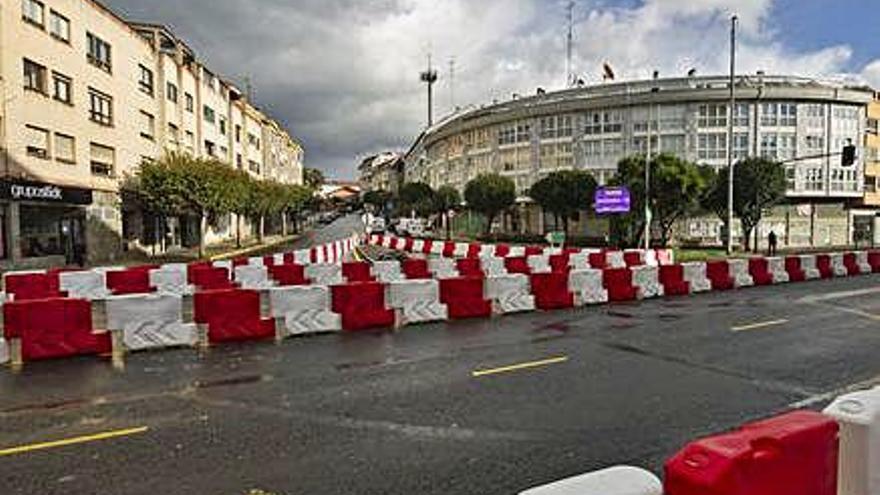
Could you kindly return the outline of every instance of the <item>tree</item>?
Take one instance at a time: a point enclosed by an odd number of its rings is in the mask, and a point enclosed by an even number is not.
[[[737,163],[734,168],[734,215],[739,218],[742,230],[742,243],[744,251],[749,249],[751,235],[767,210],[784,199],[786,186],[784,167],[780,163],[764,158],[748,158]],[[711,189],[704,201],[705,206],[716,213],[726,225],[727,209],[728,181],[729,173],[726,167],[718,171]]]
[[[448,185],[443,185],[436,192],[436,205],[438,212],[442,214],[446,224],[446,237],[447,239],[451,238],[452,223],[449,217],[449,212],[455,210],[460,207],[461,199],[459,192],[455,187]]]
[[[529,192],[529,196],[539,204],[544,210],[552,213],[556,219],[562,218],[564,231],[568,234],[569,228],[569,220],[575,219],[578,212],[588,208],[592,200],[597,184],[595,179],[590,173],[579,170],[569,170],[565,171],[553,172],[533,185]]]
[[[308,167],[303,169],[303,181],[306,186],[314,190],[318,190],[325,182],[325,178],[323,172],[317,169]]]
[[[497,216],[508,209],[514,204],[516,197],[515,183],[510,179],[497,174],[481,174],[467,183],[465,190],[465,198],[468,208],[485,216],[487,222],[485,234],[490,234],[492,225]]]
[[[403,185],[400,189],[398,196],[398,210],[400,216],[408,216],[413,211],[420,217],[428,217],[437,211],[436,193],[428,184],[421,182],[411,182]]]
[[[363,202],[366,204],[371,205],[378,211],[383,211],[391,197],[391,193],[384,190],[371,190],[364,193]]]

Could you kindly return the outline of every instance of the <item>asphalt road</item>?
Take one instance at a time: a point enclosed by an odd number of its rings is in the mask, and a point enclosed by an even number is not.
[[[96,441],[0,455],[0,485],[4,494],[243,494],[255,488],[278,494],[510,494],[531,486],[614,464],[631,463],[660,471],[664,460],[690,439],[797,406],[818,408],[846,388],[878,382],[880,374],[880,277],[871,276],[627,304],[405,328],[401,331],[299,338],[276,344],[231,345],[206,351],[182,350],[130,355],[125,370],[113,370],[107,362],[91,359],[33,364],[16,374],[0,369],[0,450],[83,436]],[[101,441],[89,436],[134,428],[146,428]],[[504,370],[506,366],[537,362],[545,364]]]

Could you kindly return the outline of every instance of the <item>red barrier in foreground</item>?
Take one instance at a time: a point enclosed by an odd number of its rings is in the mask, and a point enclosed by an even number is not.
[[[109,353],[112,347],[109,333],[93,334],[91,306],[90,301],[75,299],[44,299],[46,300],[22,301],[5,303],[3,307],[4,321],[4,335],[6,339],[21,339],[22,361],[31,361],[94,354]]]
[[[658,275],[660,283],[664,286],[664,295],[669,296],[688,295],[690,292],[690,284],[684,280],[684,267],[680,264],[664,265],[660,266]]]
[[[484,278],[453,278],[439,281],[441,303],[448,305],[449,319],[457,319],[487,317],[491,316],[492,310],[491,301],[484,299]]]
[[[605,252],[593,252],[588,254],[588,260],[591,268],[596,269],[603,269],[607,268],[607,257]]]
[[[409,253],[413,252],[414,239],[410,237],[407,237],[404,242],[403,249],[405,251]]]
[[[385,285],[377,282],[367,282],[331,286],[333,311],[341,315],[343,330],[354,331],[374,328],[393,327],[395,319],[394,311],[385,307]]]
[[[848,276],[856,276],[861,274],[861,270],[858,263],[855,253],[846,253],[843,257],[843,264],[847,270]]]
[[[342,276],[349,282],[372,282],[376,279],[372,276],[371,271],[370,264],[366,262],[346,262],[342,264]]]
[[[267,268],[269,277],[273,280],[280,286],[290,286],[309,285],[309,280],[305,277],[304,270],[304,266],[296,264],[273,265]]]
[[[560,272],[553,272],[549,273],[530,274],[531,293],[535,296],[535,304],[538,309],[547,310],[571,308],[574,306],[574,294],[569,291],[568,274]]]
[[[478,243],[472,243],[468,245],[468,249],[466,257],[472,259],[478,259],[482,248],[482,245]]]
[[[460,276],[467,278],[483,278],[485,275],[482,270],[480,260],[477,258],[456,259],[456,267]]]
[[[873,273],[880,273],[880,251],[873,251],[868,254],[869,265],[871,265]]]
[[[195,294],[193,304],[195,322],[207,325],[209,342],[214,343],[270,339],[275,337],[275,321],[271,318],[262,319],[261,314],[259,292],[250,290],[232,289],[200,292]]]
[[[698,440],[687,446],[666,463],[664,488],[666,495],[837,495],[838,426],[834,419],[812,411],[797,411],[770,419],[746,425],[735,431]]]
[[[512,274],[530,274],[531,270],[526,257],[508,257],[504,259],[504,264],[507,271]]]
[[[106,287],[115,295],[124,295],[149,293],[156,290],[150,286],[149,275],[149,270],[128,269],[130,270],[112,271],[106,273]]]
[[[614,302],[631,301],[636,299],[638,295],[638,289],[632,284],[632,272],[627,268],[618,268],[614,269],[607,269],[603,270],[603,286],[608,292],[609,301]]]
[[[549,258],[549,263],[551,267],[551,271],[557,273],[563,273],[567,274],[570,270],[569,264],[570,264],[570,252],[565,252],[557,255],[551,255]]]
[[[456,243],[448,241],[444,243],[442,252],[442,256],[445,257],[449,258],[454,257],[455,245],[455,244]]]
[[[710,280],[713,290],[721,291],[726,290],[732,290],[735,286],[734,278],[730,275],[728,262],[724,261],[710,261],[706,263],[706,277]]]
[[[791,282],[802,282],[806,280],[806,274],[801,265],[801,259],[797,256],[790,256],[785,258],[785,268]]]
[[[644,264],[642,260],[642,253],[634,251],[625,251],[624,254],[624,261],[628,267],[636,266],[640,266]]]
[[[526,246],[525,249],[525,257],[539,255],[543,254],[544,250],[544,248],[540,246]]]
[[[503,258],[507,257],[510,253],[510,246],[506,244],[496,244],[494,255],[497,257]]]
[[[756,286],[761,286],[772,285],[773,281],[773,277],[769,270],[769,262],[764,258],[750,258],[748,268],[749,268],[749,272]]]
[[[433,246],[434,241],[431,239],[425,239],[423,242],[422,254],[431,254]]]
[[[821,254],[816,256],[816,266],[819,272],[822,279],[828,279],[834,277],[834,271],[831,263],[831,259],[829,255],[825,254]]]
[[[188,273],[189,282],[199,290],[223,290],[236,288],[236,286],[229,278],[229,270],[224,267],[198,266],[189,266]]]
[[[427,259],[421,259],[411,258],[403,261],[401,265],[401,270],[407,279],[432,279],[433,275],[429,270]]]
[[[11,274],[4,277],[5,289],[6,293],[12,295],[14,300],[22,301],[65,297],[66,293],[60,291],[59,285],[60,285],[58,273],[51,273],[17,274]]]

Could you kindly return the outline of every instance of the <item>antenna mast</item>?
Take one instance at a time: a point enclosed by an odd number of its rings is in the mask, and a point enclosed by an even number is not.
[[[427,126],[430,127],[433,125],[433,85],[438,79],[438,72],[432,68],[432,57],[429,51],[428,58],[428,69],[420,74],[420,80],[427,84],[428,96]]]
[[[568,22],[568,28],[566,50],[566,87],[570,87],[573,86],[574,80],[572,59],[573,57],[573,27],[574,21],[573,14],[575,3],[574,5],[574,0],[569,0],[568,5],[568,12],[567,16]]]

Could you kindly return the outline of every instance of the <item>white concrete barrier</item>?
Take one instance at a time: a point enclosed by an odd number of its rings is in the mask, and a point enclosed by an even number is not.
[[[819,279],[821,275],[817,267],[816,259],[816,255],[799,255],[800,262],[800,266],[804,273],[807,280]]]
[[[387,283],[392,281],[405,280],[406,278],[402,272],[400,262],[395,260],[391,260],[387,261],[377,261],[372,264],[372,272],[373,274],[379,282]]]
[[[650,298],[659,297],[664,295],[664,288],[659,279],[659,268],[655,266],[642,265],[631,267],[633,284],[641,291],[640,298]]]
[[[749,261],[746,259],[728,259],[727,262],[730,276],[734,279],[735,288],[748,287],[754,286],[754,280],[749,271]]]
[[[106,301],[107,328],[112,331],[121,331],[123,336],[122,340],[127,350],[142,350],[178,346],[191,346],[196,344],[198,331],[195,324],[182,322],[182,298],[178,296],[149,294],[149,295],[114,296]]]
[[[504,259],[499,257],[491,256],[481,257],[480,262],[481,268],[487,277],[490,276],[502,276],[508,273],[504,263]]]
[[[873,270],[869,262],[869,253],[866,251],[858,251],[854,253],[856,257],[856,261],[859,268],[861,274],[871,274]]]
[[[651,266],[658,266],[660,265],[657,254],[657,251],[652,249],[645,252],[644,255],[644,261],[646,265]]]
[[[467,256],[469,249],[469,244],[465,243],[456,243],[454,251],[453,256],[457,258],[463,258]]]
[[[258,290],[264,290],[269,289],[275,286],[274,281],[270,279],[267,267],[254,265],[243,265],[235,268],[235,280],[243,289]]]
[[[500,274],[486,276],[484,288],[484,297],[493,302],[493,310],[501,314],[534,311],[536,307],[534,297],[531,293],[529,276],[524,274]]]
[[[848,271],[845,266],[844,261],[844,253],[832,253],[828,256],[830,256],[831,264],[835,277],[844,277],[848,276]]]
[[[404,325],[413,323],[448,320],[448,307],[439,301],[440,296],[439,283],[435,280],[399,280],[389,282],[386,287],[387,305],[396,311],[399,317],[399,324]]]
[[[575,296],[575,304],[579,306],[590,304],[599,304],[608,302],[608,293],[603,284],[603,271],[596,269],[586,268],[588,269],[574,269],[569,272],[569,289]]]
[[[230,260],[216,260],[210,264],[215,268],[223,268],[227,269],[229,274],[233,273],[233,262]]]
[[[187,264],[183,263],[168,263],[160,265],[160,269],[163,271],[175,271],[185,273],[187,272]]]
[[[156,270],[150,270],[149,275],[149,282],[151,286],[156,288],[156,293],[162,295],[178,295],[180,296],[193,294],[195,289],[188,283],[186,270],[179,270],[173,267],[167,268],[164,267]]]
[[[493,244],[482,244],[478,255],[480,258],[489,257],[494,257],[494,254],[497,247]]]
[[[785,259],[781,257],[767,257],[768,267],[768,271],[772,274],[774,284],[789,283],[790,281],[790,277],[785,267]]]
[[[345,283],[344,282],[341,265],[333,264],[318,263],[314,264],[307,264],[304,269],[304,276],[316,285],[323,285],[327,286]]]
[[[661,481],[651,473],[639,468],[624,466],[619,466],[562,480],[546,485],[534,488],[521,492],[520,495],[662,495],[663,490]]]
[[[341,331],[341,315],[332,312],[331,293],[328,287],[315,285],[309,286],[297,286],[273,288],[269,292],[269,299],[270,315],[281,323],[281,328],[283,336],[290,336],[320,332]]]
[[[549,260],[549,256],[544,254],[539,255],[533,255],[528,257],[527,260],[531,273],[550,273],[552,270]]]
[[[710,291],[712,287],[711,282],[707,277],[706,270],[706,264],[703,262],[688,262],[682,264],[683,268],[683,279],[689,283],[691,293],[696,293]]]
[[[272,259],[273,257],[273,263],[276,265],[280,265],[284,264],[284,259],[285,253],[274,253]]]
[[[431,254],[437,256],[442,256],[444,248],[444,242],[439,240],[435,240],[432,244],[431,249]]]
[[[627,267],[624,257],[624,253],[621,251],[606,251],[606,263],[609,268],[623,268]]]
[[[459,276],[459,275],[454,259],[440,257],[438,258],[428,258],[428,269],[433,275],[435,279],[442,279],[455,278]],[[437,246],[436,242],[433,246]]]
[[[8,363],[10,359],[10,355],[8,345],[6,340],[0,335],[0,364],[4,364]]]
[[[92,300],[107,299],[111,294],[106,287],[106,272],[100,271],[77,271],[75,272],[61,272],[59,275],[59,287],[61,291],[66,291],[69,297]]]
[[[525,247],[523,246],[510,246],[508,257],[524,257],[525,255]]]
[[[589,261],[589,252],[581,252],[574,254],[570,255],[569,260],[569,267],[573,270],[579,270],[592,269]]]
[[[835,418],[840,426],[840,441],[838,483],[838,495],[880,495],[880,386],[873,389],[852,393],[839,397],[825,409],[824,414]]]
[[[417,239],[413,241],[413,252],[416,253],[422,253],[424,248],[424,240],[420,239]]]
[[[298,250],[294,252],[294,260],[296,264],[302,265],[306,265],[310,264],[310,250]]]

